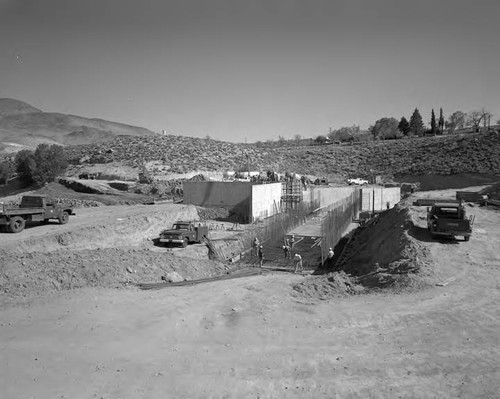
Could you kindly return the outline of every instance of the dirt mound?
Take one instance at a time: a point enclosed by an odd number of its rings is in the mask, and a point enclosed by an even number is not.
[[[176,256],[174,251],[152,251],[147,248],[139,248],[126,250],[114,248],[105,248],[100,250],[60,251],[49,253],[27,254],[14,255],[5,251],[0,252],[0,292],[12,297],[40,295],[49,292],[79,288],[88,286],[101,287],[121,287],[125,285],[141,282],[160,282],[168,273],[175,272],[185,280],[189,280],[214,276],[222,273],[226,270],[224,265],[207,259],[198,259]]]
[[[396,285],[402,287],[408,276],[418,274],[426,264],[425,260],[428,255],[427,249],[411,235],[414,225],[409,207],[405,205],[397,205],[396,207],[379,215],[354,235],[348,250],[351,254],[341,265],[342,270],[349,274],[358,277],[358,281],[365,287],[376,288]]]
[[[428,250],[412,236],[414,228],[413,216],[408,205],[400,205],[379,215],[364,227],[358,228],[353,234],[351,240],[344,249],[347,256],[340,265],[340,270],[323,275],[309,277],[303,282],[293,287],[293,296],[305,299],[317,299],[324,300],[339,296],[349,295],[389,288],[394,291],[398,291],[421,288],[427,285],[424,278],[431,272],[427,262]]]
[[[319,299],[322,300],[326,300],[338,297],[356,294],[363,292],[364,288],[355,279],[344,272],[333,272],[328,274],[319,276],[313,276],[300,283],[293,285],[293,290],[292,294],[295,298],[309,300]]]

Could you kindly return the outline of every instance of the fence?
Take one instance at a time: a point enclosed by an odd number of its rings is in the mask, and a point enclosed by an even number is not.
[[[351,195],[344,199],[336,202],[334,204],[330,205],[326,215],[323,219],[321,229],[323,240],[323,245],[321,246],[322,258],[326,260],[328,253],[329,247],[333,247],[339,242],[353,218],[356,218],[359,212],[361,203],[361,199],[358,191],[354,191]]]

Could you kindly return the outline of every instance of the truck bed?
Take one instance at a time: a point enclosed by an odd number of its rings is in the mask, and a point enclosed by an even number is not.
[[[4,206],[2,215],[12,216],[13,215],[20,215],[37,214],[41,214],[45,213],[45,212],[44,208],[5,208]]]
[[[470,235],[472,231],[471,230],[471,226],[469,220],[465,219],[441,219],[441,218],[436,221],[436,227],[432,229],[432,233],[437,235],[460,236]]]

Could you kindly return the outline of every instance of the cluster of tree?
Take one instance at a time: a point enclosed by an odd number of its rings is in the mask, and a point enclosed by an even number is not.
[[[342,127],[340,129],[334,130],[330,130],[328,137],[329,140],[333,142],[344,142],[348,141],[349,142],[356,141],[356,142],[369,140],[369,132],[365,130],[360,129],[359,125],[354,125],[350,126]]]
[[[17,153],[15,159],[15,169],[18,175],[19,179],[23,181],[27,184],[34,184],[38,186],[42,186],[46,183],[54,181],[57,176],[64,172],[68,165],[64,152],[63,147],[56,145],[40,144],[34,152],[30,150],[22,150]]]
[[[416,107],[409,121],[403,116],[398,122],[395,118],[385,117],[378,120],[369,129],[372,134],[374,139],[398,139],[404,137],[421,137],[427,135],[437,135],[445,133],[454,133],[456,130],[469,127],[476,132],[480,131],[480,125],[483,123],[485,130],[490,124],[492,114],[483,109],[479,111],[473,111],[469,113],[465,113],[461,111],[455,111],[446,121],[441,107],[438,120],[433,109],[431,111],[430,128],[427,128],[418,109]]]
[[[491,122],[492,113],[488,112],[483,108],[480,110],[475,110],[468,113],[463,112],[459,110],[450,115],[450,116],[446,122],[446,129],[448,133],[453,133],[459,129],[471,128],[475,132],[479,132],[481,129],[481,122],[485,130],[490,126]],[[500,124],[500,120],[498,120],[496,124]]]
[[[411,137],[415,136],[420,137],[425,134],[426,130],[423,120],[418,108],[415,109],[409,121],[404,116],[398,121],[397,119],[390,117],[385,117],[376,121],[374,125],[370,127],[370,131],[375,139],[399,139],[403,137]],[[438,124],[436,122],[434,111],[432,109],[431,120],[431,127],[436,133]],[[440,112],[439,126],[444,125],[444,119],[442,115],[442,109]]]

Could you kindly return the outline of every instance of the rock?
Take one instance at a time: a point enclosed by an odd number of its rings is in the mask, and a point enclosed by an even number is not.
[[[165,275],[165,280],[166,280],[172,283],[180,282],[184,281],[184,278],[176,272],[174,271],[172,272],[170,272]]]

